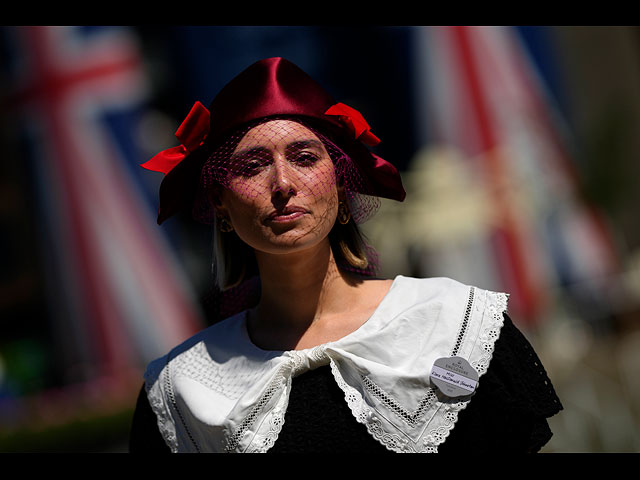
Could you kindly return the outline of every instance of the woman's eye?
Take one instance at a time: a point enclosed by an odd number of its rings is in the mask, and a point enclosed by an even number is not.
[[[262,160],[258,159],[254,159],[247,161],[245,164],[245,169],[248,171],[254,171],[259,169],[265,166],[266,162]]]
[[[253,161],[248,161],[243,164],[242,167],[238,173],[242,176],[246,177],[250,177],[255,175],[259,173],[265,166],[266,162],[262,161],[252,160]]]
[[[311,166],[320,159],[315,153],[311,152],[299,152],[294,154],[290,160],[293,163],[303,166]]]
[[[233,167],[233,175],[236,176],[250,177],[259,173],[262,169],[270,164],[271,160],[271,156],[261,152],[252,152],[247,155],[238,155],[232,163]]]

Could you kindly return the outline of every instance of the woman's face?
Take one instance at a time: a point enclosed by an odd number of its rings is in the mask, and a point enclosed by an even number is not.
[[[337,186],[333,162],[323,144],[313,132],[299,123],[288,120],[273,120],[254,127],[241,139],[232,156],[227,188],[222,191],[218,211],[230,221],[239,237],[256,250],[268,253],[284,253],[304,250],[326,240],[336,218],[338,207],[339,190]]]

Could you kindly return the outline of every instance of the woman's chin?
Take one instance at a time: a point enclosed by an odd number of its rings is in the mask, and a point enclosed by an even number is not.
[[[256,250],[271,254],[290,254],[311,250],[321,244],[326,240],[328,245],[328,240],[326,236],[320,238],[311,232],[299,230],[293,227],[287,229],[276,231],[273,229],[268,241],[254,246]]]

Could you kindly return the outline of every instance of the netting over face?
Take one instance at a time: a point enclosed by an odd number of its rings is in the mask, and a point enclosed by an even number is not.
[[[352,220],[359,224],[371,217],[379,206],[379,198],[358,193],[366,189],[366,180],[350,157],[316,128],[299,118],[267,118],[247,125],[233,133],[224,143],[216,148],[204,165],[194,210],[195,218],[204,223],[213,224],[217,212],[211,200],[211,191],[222,192],[225,188],[238,197],[248,201],[258,198],[269,200],[281,199],[281,207],[273,203],[274,208],[284,215],[293,215],[286,208],[285,198],[295,198],[303,202],[314,202],[332,197],[334,193],[340,192],[339,198],[347,204]],[[335,219],[338,195],[336,201],[327,206],[327,214]]]

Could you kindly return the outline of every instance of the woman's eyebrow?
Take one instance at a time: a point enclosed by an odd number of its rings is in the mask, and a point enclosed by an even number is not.
[[[307,148],[311,148],[322,149],[323,145],[320,141],[313,139],[307,139],[305,140],[301,140],[295,141],[291,143],[287,146],[287,149],[291,149],[295,148],[298,149]]]
[[[235,152],[231,155],[231,159],[237,159],[241,157],[250,156],[257,156],[261,154],[269,153],[269,149],[263,146],[259,146],[255,147],[249,147],[245,149]]]
[[[249,147],[235,152],[231,155],[231,159],[234,160],[242,157],[269,154],[270,150],[265,146],[257,146],[253,147]],[[321,150],[323,146],[322,142],[314,139],[304,139],[302,140],[297,140],[288,144],[286,148],[288,150],[309,148],[313,148]]]

